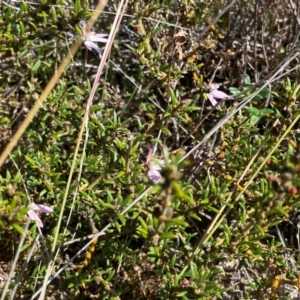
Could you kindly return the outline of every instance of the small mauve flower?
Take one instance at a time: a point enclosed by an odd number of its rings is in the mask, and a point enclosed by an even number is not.
[[[98,42],[105,43],[109,40],[106,37],[109,35],[107,34],[99,34],[92,31],[88,33],[86,30],[86,22],[84,21],[80,21],[79,25],[81,29],[83,34],[82,38],[85,45],[87,49],[91,51],[94,50],[98,53],[101,53],[101,49],[99,47],[95,42]]]
[[[155,183],[157,183],[162,177],[161,172],[162,168],[165,164],[165,161],[156,159],[153,162],[152,155],[152,149],[150,149],[148,155],[147,154],[147,159],[146,161],[149,169],[147,175],[149,179]]]
[[[30,203],[30,209],[27,213],[28,217],[32,220],[35,220],[40,228],[43,228],[43,223],[36,212],[45,213],[49,213],[53,212],[53,210],[52,208],[45,205],[42,205],[36,204],[34,202]]]
[[[216,106],[218,102],[215,100],[222,100],[229,97],[230,96],[223,92],[218,90],[219,85],[210,84],[211,91],[207,94],[207,96],[209,100],[213,106]]]

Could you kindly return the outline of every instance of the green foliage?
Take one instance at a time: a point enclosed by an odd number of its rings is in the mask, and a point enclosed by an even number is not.
[[[8,252],[0,263],[6,265],[14,257],[21,234],[26,235],[9,294],[22,268],[22,262],[27,261],[17,292],[22,296],[36,292],[46,273],[51,247],[68,182],[70,187],[58,240],[55,270],[68,266],[49,292],[49,297],[57,298],[63,293],[73,299],[93,298],[110,299],[274,299],[281,291],[270,292],[275,276],[286,272],[294,286],[297,279],[297,249],[300,163],[298,148],[300,140],[297,127],[299,115],[298,107],[299,89],[295,73],[269,80],[282,60],[288,56],[291,45],[284,45],[284,51],[280,51],[267,41],[257,41],[258,36],[268,36],[271,42],[275,27],[273,15],[282,7],[272,7],[272,16],[262,7],[255,17],[253,3],[235,3],[228,12],[226,1],[175,1],[155,2],[133,1],[122,22],[104,73],[101,77],[88,117],[83,140],[78,141],[79,155],[76,159],[74,175],[70,178],[70,171],[89,96],[99,63],[99,57],[82,46],[65,71],[0,171],[0,245]],[[0,91],[0,148],[2,152],[53,75],[80,31],[78,23],[91,15],[90,2],[77,0],[71,5],[63,0],[55,2],[44,0],[37,4],[22,1],[13,5],[0,3]],[[40,237],[38,226],[32,220],[25,232],[29,201],[53,207],[54,213],[39,215],[44,222],[42,243],[35,244]],[[96,23],[92,31],[109,33],[116,9],[109,3],[106,11]],[[234,95],[213,108],[206,97],[213,83],[218,83],[221,89]],[[77,255],[87,241],[81,238],[101,230],[98,240],[81,254]],[[208,136],[228,113],[232,115],[212,135]],[[157,171],[160,181],[151,180],[149,171]],[[232,113],[247,98],[251,100],[236,113]],[[268,78],[268,84],[264,88],[257,78]],[[217,23],[212,25],[215,17],[224,10]],[[296,258],[288,260],[285,255],[287,251]],[[267,31],[252,36],[260,27]],[[286,18],[295,20],[289,9]],[[298,63],[295,58],[289,63],[293,66]]]
[[[23,231],[22,224],[25,216],[28,209],[22,204],[27,202],[26,195],[18,191],[18,187],[22,185],[22,179],[19,173],[12,176],[8,170],[5,177],[0,177],[0,210],[1,214],[0,227],[0,232],[9,231],[15,230],[22,235]]]

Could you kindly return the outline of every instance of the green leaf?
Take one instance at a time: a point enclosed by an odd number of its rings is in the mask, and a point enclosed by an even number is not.
[[[176,193],[176,196],[181,199],[185,200],[188,204],[193,204],[194,202],[192,198],[188,195],[186,194],[182,188],[181,184],[175,181],[172,182],[172,186],[173,186]]]
[[[22,228],[19,224],[13,223],[12,225],[15,230],[20,234],[23,235],[24,233],[24,231],[23,226]]]
[[[268,88],[264,88],[252,99],[257,100],[262,100],[266,98],[268,98],[266,97],[270,94],[270,90]]]
[[[54,6],[51,6],[52,18],[55,22],[57,20],[57,16],[56,11]]]
[[[115,271],[113,268],[112,272],[111,270],[107,278],[106,279],[107,284],[108,286],[108,282],[111,281],[112,277],[113,279],[115,275]]]
[[[168,135],[171,136],[171,133],[168,128],[164,127],[162,127],[161,130]]]
[[[34,160],[30,157],[26,155],[25,158],[32,166],[36,166],[36,161]]]
[[[139,217],[138,219],[141,225],[144,229],[148,229],[148,224],[145,222],[143,218]]]
[[[201,108],[196,106],[186,106],[188,107],[184,107],[182,110],[182,111],[187,112],[193,111],[197,111],[201,110]]]
[[[259,120],[260,118],[256,116],[252,116],[250,119],[250,123],[251,125],[255,125]]]
[[[241,94],[241,91],[238,89],[234,87],[230,87],[229,90],[232,95],[236,95]]]
[[[190,263],[190,267],[191,279],[195,280],[194,279],[198,278],[198,273],[196,264],[193,262]]]
[[[28,10],[29,7],[28,4],[24,1],[23,0],[21,6],[24,13],[28,13],[29,8]]]
[[[201,204],[209,204],[210,203],[209,199],[206,198],[206,199],[201,200],[200,203]]]
[[[163,232],[160,236],[161,239],[176,239],[177,237],[178,236],[174,233],[170,232]]]
[[[27,23],[30,24],[33,28],[35,31],[36,32],[38,32],[38,29],[34,23],[30,22]]]
[[[20,21],[19,23],[20,27],[20,32],[22,36],[25,32],[25,28],[23,22]]]
[[[33,68],[31,68],[34,73],[38,70],[41,64],[41,61],[39,60],[37,60],[32,67]]]
[[[192,212],[192,214],[191,212],[189,216],[199,221],[201,221],[201,219],[196,213]]]
[[[118,232],[121,232],[121,226],[120,225],[117,221],[113,223],[116,228]]]
[[[21,252],[25,250],[31,246],[31,245],[27,243],[23,245],[21,249]]]
[[[79,0],[75,0],[74,6],[74,10],[77,15],[82,9],[81,5],[81,1]]]
[[[173,268],[175,266],[177,258],[176,254],[174,254],[171,259],[170,263],[170,267]]]
[[[148,238],[149,234],[148,230],[140,227],[138,228],[137,229],[137,233],[141,235],[144,239]]]
[[[3,36],[12,41],[14,41],[14,37],[11,35],[7,33],[3,34]]]
[[[103,207],[113,209],[111,210],[115,210],[115,206],[113,204],[109,203],[105,203],[105,202],[101,200],[98,202],[101,202],[99,203],[103,205]]]
[[[78,87],[79,86],[74,85],[73,87],[80,95],[84,95],[87,93],[85,91]]]
[[[246,74],[244,82],[245,82],[245,85],[250,85],[251,84],[251,80],[249,75]]]
[[[122,216],[119,212],[117,215],[119,220],[120,220],[123,226],[126,224],[126,220],[123,214]]]
[[[174,89],[170,89],[171,100],[173,107],[177,105],[178,103],[178,101],[173,90]]]
[[[169,226],[170,224],[180,226],[186,227],[190,225],[185,221],[181,218],[183,217],[174,217],[176,218],[172,218],[166,221],[166,222]]]
[[[121,139],[115,138],[115,142],[119,149],[123,150],[123,148],[124,150],[126,146],[125,145],[124,141],[119,140]]]

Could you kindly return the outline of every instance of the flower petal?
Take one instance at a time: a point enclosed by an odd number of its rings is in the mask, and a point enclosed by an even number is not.
[[[149,170],[148,173],[148,178],[155,183],[157,183],[162,177],[161,173],[157,170]]]
[[[30,210],[27,212],[28,216],[31,220],[35,220],[40,228],[43,228],[43,223],[39,217],[32,208],[31,210]]]
[[[101,51],[97,44],[94,43],[90,41],[85,41],[84,43],[87,49],[91,51],[94,50],[99,53],[101,52]]]
[[[165,164],[164,160],[153,160],[155,161],[151,161],[148,165],[150,170],[162,170],[162,166],[166,165]]]
[[[146,162],[149,167],[150,165],[151,159],[153,150],[151,149],[150,148],[146,159]]]
[[[209,95],[211,95],[213,98],[218,99],[224,99],[230,96],[225,93],[221,91],[217,90],[214,90],[210,92]]]
[[[49,213],[53,212],[53,208],[49,207],[49,206],[37,204],[33,203],[31,203],[35,205],[33,206],[36,208],[32,208],[35,210],[43,213]]]
[[[212,105],[215,106],[218,104],[217,102],[211,94],[210,92],[208,95],[207,93],[207,96]]]
[[[105,38],[109,35],[107,34],[90,34],[89,37],[90,41],[94,42],[98,42],[107,43],[108,39],[109,38]]]

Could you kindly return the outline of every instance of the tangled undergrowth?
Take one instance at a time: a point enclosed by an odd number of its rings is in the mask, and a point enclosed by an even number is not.
[[[4,299],[298,299],[300,294],[299,265],[299,180],[300,166],[299,137],[299,39],[300,25],[299,4],[294,0],[170,1],[132,1],[128,5],[119,25],[114,24],[118,6],[116,2],[109,2],[89,33],[85,27],[97,4],[91,1],[8,1],[0,2],[0,127],[0,245],[3,250],[0,256],[0,287]],[[59,73],[60,65],[71,51],[76,37],[82,37],[83,42],[37,113],[31,114],[52,77]],[[92,95],[100,61],[105,59],[106,36],[116,28],[117,32],[91,104],[87,99]],[[17,145],[7,153],[7,148],[27,121],[32,120],[17,139]]]

